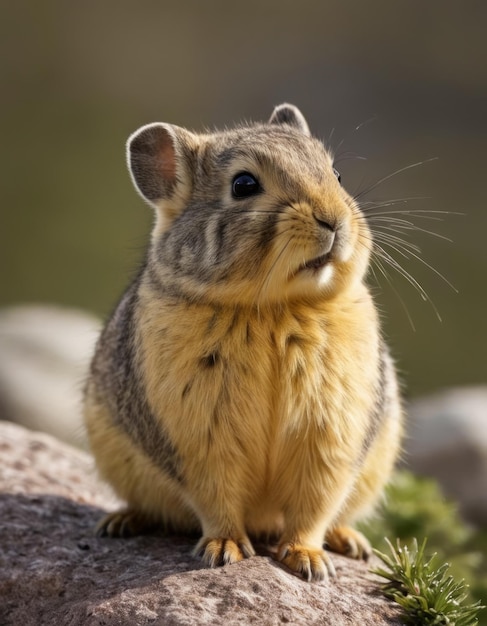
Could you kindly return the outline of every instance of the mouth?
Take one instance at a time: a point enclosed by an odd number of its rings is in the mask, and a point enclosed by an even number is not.
[[[323,268],[327,264],[330,259],[330,253],[327,253],[308,261],[301,265],[298,271],[312,270],[317,271]]]

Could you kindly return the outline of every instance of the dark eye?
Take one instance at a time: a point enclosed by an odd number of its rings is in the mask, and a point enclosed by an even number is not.
[[[232,184],[232,193],[235,198],[243,198],[251,196],[261,191],[260,185],[254,176],[246,172],[236,174]]]
[[[339,183],[341,183],[341,176],[339,172],[334,168],[333,167],[333,171]]]

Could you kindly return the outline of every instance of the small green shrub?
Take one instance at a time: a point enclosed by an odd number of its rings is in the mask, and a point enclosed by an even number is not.
[[[478,624],[477,613],[482,607],[479,601],[472,604],[466,603],[468,587],[464,581],[456,582],[451,575],[448,575],[449,565],[445,564],[439,567],[434,563],[436,555],[428,559],[425,556],[426,539],[418,549],[417,541],[413,540],[412,550],[402,545],[398,539],[396,548],[389,541],[390,556],[379,551],[374,551],[386,566],[372,570],[389,581],[383,588],[385,594],[400,604],[404,611],[403,619],[406,624],[425,625],[440,625],[471,626]]]
[[[362,524],[361,528],[370,540],[373,546],[383,553],[390,550],[385,537],[397,538],[404,544],[411,545],[415,537],[427,537],[429,551],[436,554],[435,563],[450,563],[448,573],[455,581],[466,580],[462,593],[467,593],[466,601],[471,602],[480,601],[485,605],[487,598],[487,563],[483,556],[487,551],[487,529],[473,529],[464,522],[458,513],[456,505],[444,498],[436,482],[430,479],[419,478],[406,471],[398,471],[387,492],[383,508],[380,514],[368,524]],[[487,626],[487,611],[480,611],[478,624]],[[439,621],[426,623],[447,623]]]

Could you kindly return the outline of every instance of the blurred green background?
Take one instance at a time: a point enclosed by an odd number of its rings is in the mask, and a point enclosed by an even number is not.
[[[366,196],[368,201],[424,195],[427,199],[396,207],[465,213],[444,216],[444,221],[417,222],[453,240],[453,244],[414,232],[410,237],[424,249],[424,257],[460,290],[457,295],[437,275],[417,262],[398,258],[427,291],[444,320],[440,324],[431,306],[391,269],[391,278],[417,329],[413,331],[399,298],[384,279],[376,290],[388,336],[410,395],[415,395],[438,387],[487,381],[487,248],[486,158],[487,146],[487,3],[479,1],[310,1],[268,0],[185,2],[116,0],[76,2],[21,0],[2,3],[0,25],[0,212],[0,304],[40,302],[74,305],[106,316],[130,278],[146,243],[152,216],[132,188],[124,163],[124,141],[138,126],[153,121],[167,121],[199,130],[245,119],[267,119],[273,106],[287,100],[301,107],[314,133],[335,148],[343,183],[352,194],[397,169],[435,156],[439,159],[395,176]],[[367,159],[343,159],[348,152]]]

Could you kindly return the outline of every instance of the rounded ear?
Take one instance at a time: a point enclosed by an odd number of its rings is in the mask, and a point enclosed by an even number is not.
[[[307,136],[311,134],[307,123],[303,115],[297,107],[290,104],[285,103],[276,107],[273,112],[269,121],[270,124],[286,124],[291,126],[302,132]]]
[[[158,208],[160,201],[175,200],[190,183],[191,161],[194,156],[194,149],[196,142],[196,137],[184,129],[169,124],[159,123],[153,123],[142,127],[130,136],[127,143],[127,161],[132,180],[137,190],[143,198],[153,206]]]

